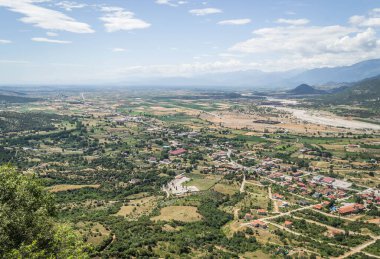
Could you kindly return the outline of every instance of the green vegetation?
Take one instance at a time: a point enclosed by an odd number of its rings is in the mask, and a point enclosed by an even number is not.
[[[12,95],[6,95],[0,94],[0,103],[27,103],[40,101],[42,99],[36,98],[26,97],[22,96]]]
[[[380,226],[366,221],[379,218],[379,212],[373,204],[357,215],[360,219],[353,221],[321,214],[311,209],[304,209],[276,219],[278,224],[283,225],[285,219],[293,222],[292,229],[297,235],[271,224],[267,228],[248,225],[252,221],[328,200],[331,204],[322,210],[326,212],[332,204],[338,207],[347,202],[368,202],[353,190],[337,193],[337,189],[311,182],[314,176],[320,175],[346,179],[357,184],[351,187],[357,190],[380,186],[378,178],[380,153],[377,148],[380,138],[377,132],[346,132],[332,127],[325,131],[319,126],[298,122],[293,124],[287,113],[261,105],[262,99],[244,98],[239,94],[194,92],[174,93],[177,98],[167,97],[158,92],[140,93],[122,91],[117,95],[103,91],[93,91],[83,100],[77,92],[31,104],[8,105],[9,110],[0,112],[0,163],[11,163],[18,169],[4,168],[9,174],[2,174],[0,196],[4,203],[0,208],[2,253],[10,258],[84,258],[88,257],[105,258],[250,258],[254,256],[313,256],[330,257],[342,255],[350,248],[369,241],[369,235],[380,235]],[[284,196],[279,200],[272,200],[275,193]],[[330,226],[337,228],[343,233],[332,233]],[[334,201],[333,195],[337,195],[342,201]],[[324,193],[319,197],[312,197],[317,192]],[[29,112],[33,110],[50,112]],[[303,255],[301,247],[307,250]]]
[[[8,112],[2,111],[4,112],[0,112],[0,132],[5,133],[9,132],[26,131],[46,131],[55,129],[54,123],[61,122],[65,117],[54,114],[46,113],[35,113],[37,112],[29,113]]]
[[[365,251],[377,256],[380,256],[380,240],[377,240],[375,243],[369,246],[365,249]]]
[[[0,169],[0,243],[2,244],[0,248],[0,256],[6,258],[87,258],[86,248],[76,234],[68,227],[64,225],[57,225],[52,218],[56,214],[53,197],[46,192],[38,180],[32,175],[25,175],[18,173],[15,169],[8,166],[2,166]]]

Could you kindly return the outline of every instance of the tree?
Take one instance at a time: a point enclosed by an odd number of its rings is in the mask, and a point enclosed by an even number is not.
[[[34,174],[22,174],[18,172],[13,168],[9,166],[0,166],[0,258],[87,258],[86,248],[81,239],[67,226],[55,224],[54,219],[56,212],[53,196],[45,190]]]

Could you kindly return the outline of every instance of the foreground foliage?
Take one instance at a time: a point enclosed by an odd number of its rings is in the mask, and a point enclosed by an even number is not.
[[[78,237],[68,226],[62,225],[56,225],[53,220],[55,213],[55,209],[53,197],[46,192],[34,175],[23,175],[10,166],[1,166],[0,172],[0,257],[9,258],[87,258],[85,251],[86,248]]]

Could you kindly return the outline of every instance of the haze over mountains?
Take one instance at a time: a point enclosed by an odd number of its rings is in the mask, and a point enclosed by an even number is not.
[[[218,73],[205,74],[191,77],[173,77],[145,79],[144,81],[132,81],[126,83],[128,84],[154,86],[154,85],[163,86],[187,86],[230,87],[255,87],[272,89],[291,88],[301,84],[317,85],[345,83],[358,81],[375,76],[380,75],[380,59],[374,59],[365,61],[348,66],[319,68],[305,71],[294,70],[282,72],[264,72],[257,70],[250,70],[234,72]]]

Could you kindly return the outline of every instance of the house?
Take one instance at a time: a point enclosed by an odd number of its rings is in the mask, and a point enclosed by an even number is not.
[[[328,195],[327,198],[331,200],[335,200],[336,198],[336,196],[334,195]]]
[[[323,205],[321,204],[317,204],[313,206],[314,209],[321,210],[323,207]]]
[[[323,183],[327,184],[331,184],[336,180],[334,178],[328,177],[324,177],[322,180]]]
[[[306,185],[304,183],[300,182],[297,183],[298,187],[306,187]]]
[[[285,221],[284,224],[285,227],[290,228],[292,227],[293,223],[294,222],[289,221]]]
[[[262,227],[260,228],[266,229],[268,227],[266,223],[262,221],[259,220],[255,220],[250,223],[250,225],[254,227],[258,228]]]
[[[280,200],[284,198],[284,196],[277,193],[273,194],[273,199],[277,199]]]
[[[178,149],[169,151],[170,156],[171,155],[178,156],[183,154],[187,152],[187,150],[183,148]]]
[[[258,209],[257,211],[258,215],[267,215],[267,211],[264,209]]]
[[[365,209],[364,205],[356,203],[355,204],[351,204],[343,206],[338,209],[338,213],[341,215],[345,215],[359,212]]]

